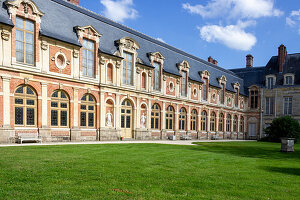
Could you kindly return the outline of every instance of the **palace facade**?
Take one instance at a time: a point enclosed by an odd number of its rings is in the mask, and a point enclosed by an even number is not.
[[[0,0],[0,36],[0,143],[14,143],[20,134],[38,135],[44,141],[87,141],[133,139],[139,140],[166,139],[171,136],[178,136],[175,138],[212,139],[240,139],[261,137],[263,121],[267,123],[266,117],[262,115],[262,99],[269,95],[258,81],[251,79],[244,73],[259,74],[258,79],[264,76],[265,70],[249,67],[230,71],[219,67],[217,61],[209,57],[208,61],[203,60],[78,6],[78,0],[65,1],[61,0]],[[247,65],[251,65],[252,58],[247,56]]]

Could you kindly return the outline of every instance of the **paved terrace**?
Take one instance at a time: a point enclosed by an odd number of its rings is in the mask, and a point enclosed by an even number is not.
[[[30,143],[16,144],[18,143],[10,144],[0,144],[0,147],[5,147],[24,146],[38,146],[67,145],[74,145],[93,144],[148,144],[162,144],[181,145],[196,145],[191,143],[196,142],[235,142],[256,141],[254,140],[178,140],[174,141],[170,140],[155,140],[151,141],[147,140],[149,141],[106,141],[78,142],[61,142],[41,143]]]

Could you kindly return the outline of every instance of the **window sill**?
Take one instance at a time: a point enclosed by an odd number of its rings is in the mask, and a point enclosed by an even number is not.
[[[27,127],[15,126],[15,130],[38,130],[38,128],[34,127]]]

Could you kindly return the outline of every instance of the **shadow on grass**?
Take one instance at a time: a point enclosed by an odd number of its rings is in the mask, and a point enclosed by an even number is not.
[[[293,168],[279,167],[275,167],[265,166],[267,167],[262,167],[262,169],[263,169],[270,172],[274,172],[281,173],[285,174],[292,175],[300,176],[300,168]]]
[[[280,144],[275,143],[257,142],[241,142],[239,143],[200,143],[199,142],[197,146],[193,146],[189,147],[194,150],[211,152],[212,153],[228,154],[241,157],[259,158],[268,159],[300,159],[300,153],[296,151],[291,153],[286,153],[280,152]]]

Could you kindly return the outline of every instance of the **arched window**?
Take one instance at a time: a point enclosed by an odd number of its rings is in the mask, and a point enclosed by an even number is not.
[[[234,116],[233,123],[233,132],[237,132],[237,124],[238,126],[237,122],[238,124],[238,120],[237,116]]]
[[[211,113],[210,124],[210,129],[212,132],[216,131],[216,116],[215,112],[213,112]]]
[[[194,110],[192,110],[191,115],[191,130],[196,131],[197,129],[197,112],[194,108]]]
[[[113,66],[110,62],[107,66],[107,81],[111,83],[112,81],[113,83]]]
[[[18,87],[15,92],[15,102],[14,106],[15,110],[15,124],[16,126],[20,126],[29,127],[36,126],[37,122],[37,98],[36,94],[33,89],[29,86],[24,85]]]
[[[229,114],[227,115],[226,124],[226,131],[229,132],[231,131],[231,115]]]
[[[241,116],[240,121],[240,132],[244,132],[244,118],[245,117]]]
[[[69,99],[67,95],[64,91],[60,90],[57,90],[53,92],[51,99],[51,126],[54,127],[68,127],[69,125]]]
[[[186,128],[186,110],[185,108],[181,108],[180,110],[179,119],[179,130],[185,130]]]
[[[146,72],[142,73],[142,89],[146,89],[146,73],[144,73]]]
[[[222,132],[224,131],[224,115],[221,113],[219,116],[219,131]]]
[[[206,131],[207,123],[207,112],[205,111],[203,111],[201,115],[201,129],[202,131]]]
[[[96,102],[93,96],[89,94],[87,94],[83,96],[81,100],[81,105],[80,122],[80,126],[82,127],[95,128],[95,120],[96,106]]]
[[[173,130],[173,126],[174,114],[174,110],[172,106],[170,106],[167,108],[166,115],[166,129],[169,130]]]
[[[161,111],[160,110],[160,106],[158,104],[154,104],[152,107],[151,116],[151,128],[155,130],[160,130],[160,115]]]

